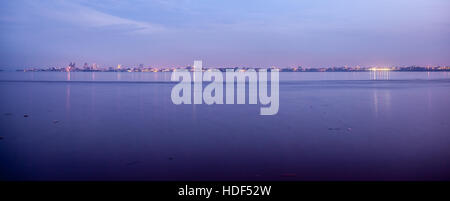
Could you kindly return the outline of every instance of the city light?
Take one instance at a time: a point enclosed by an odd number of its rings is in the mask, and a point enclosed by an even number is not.
[[[376,68],[371,68],[368,70],[373,71],[390,71],[393,69],[389,68],[380,68],[374,67]]]

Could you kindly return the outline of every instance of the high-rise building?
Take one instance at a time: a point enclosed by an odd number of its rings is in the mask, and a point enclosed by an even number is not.
[[[193,81],[196,82],[201,82],[202,78],[202,61],[200,60],[196,60],[194,61],[193,72]]]
[[[89,65],[86,61],[83,66],[84,71],[85,70],[89,70]]]
[[[70,62],[68,66],[66,67],[66,71],[71,71],[75,70],[75,66],[76,68],[75,62]]]
[[[199,72],[197,71],[201,72],[202,70],[202,60],[195,60],[194,62],[193,71],[196,71]]]

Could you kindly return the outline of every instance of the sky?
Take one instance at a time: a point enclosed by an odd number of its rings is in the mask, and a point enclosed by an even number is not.
[[[169,66],[173,67],[191,65],[195,59],[202,59],[205,67],[287,67],[302,66],[306,67],[393,65],[450,65],[450,0],[381,0],[373,1],[351,0],[181,0],[34,0],[15,0],[13,1],[0,1],[0,69],[16,69],[30,67],[66,66],[73,61],[80,67],[84,62],[95,63],[101,66],[134,65],[142,64],[154,67]]]

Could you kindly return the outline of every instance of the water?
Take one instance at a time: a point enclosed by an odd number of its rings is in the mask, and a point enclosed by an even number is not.
[[[169,82],[170,73],[122,73],[0,72],[0,146],[0,179],[5,180],[219,180],[450,180],[450,76],[448,72],[304,73],[280,73],[280,112],[274,116],[259,116],[260,105],[173,105],[169,95],[174,84]]]

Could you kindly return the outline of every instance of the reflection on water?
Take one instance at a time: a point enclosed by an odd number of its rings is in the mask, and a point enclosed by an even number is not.
[[[390,80],[390,73],[392,72],[385,70],[387,71],[370,71],[370,80]]]
[[[32,74],[36,80],[51,79],[61,82],[0,82],[0,132],[3,138],[0,142],[0,179],[9,180],[210,180],[450,180],[450,139],[449,135],[450,125],[450,79],[441,79],[449,74],[420,73],[403,77],[391,71],[388,76],[377,74],[375,80],[370,80],[371,73],[330,73],[325,81],[321,74],[309,74],[314,81],[307,81],[306,73],[279,74],[282,79],[292,81],[280,83],[280,103],[279,114],[272,116],[259,116],[260,105],[193,105],[173,105],[170,95],[174,83],[154,82],[125,82],[131,79],[144,80],[170,80],[170,74],[147,73],[80,73],[35,74],[22,73],[23,77],[12,77],[16,80],[29,80]],[[111,79],[123,82],[72,82],[82,80],[107,81]]]
[[[377,119],[379,115],[379,110],[385,114],[387,114],[391,112],[391,90],[379,89],[373,89],[372,92],[373,90],[372,96],[374,108],[374,114]]]
[[[373,90],[373,98],[374,106],[375,116],[378,117],[378,100],[379,102],[378,97],[378,90]]]
[[[70,85],[66,85],[66,109],[69,113],[70,109],[70,87],[71,87]]]
[[[0,72],[0,81],[12,80],[23,81],[113,81],[136,82],[153,82],[151,81],[165,82],[170,81],[171,76],[170,72],[118,72]],[[411,80],[415,79],[424,80],[450,79],[449,72],[406,72],[384,71],[371,71],[367,72],[300,72],[296,73],[280,72],[280,81],[298,81],[321,80]]]

